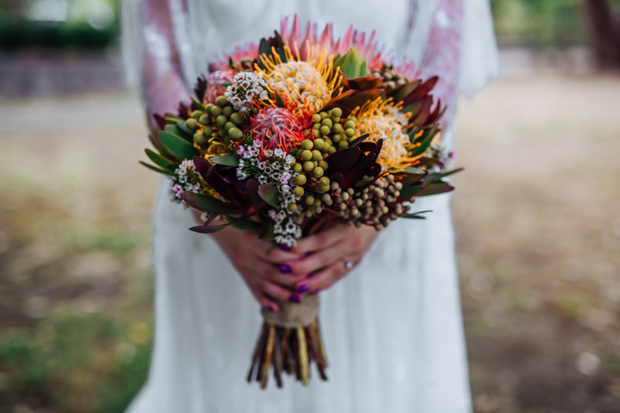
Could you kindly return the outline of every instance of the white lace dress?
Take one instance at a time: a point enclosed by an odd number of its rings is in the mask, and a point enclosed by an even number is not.
[[[414,210],[433,210],[426,221],[402,220],[382,231],[360,265],[331,289],[321,294],[320,319],[329,363],[327,383],[314,376],[307,388],[292,380],[285,380],[284,389],[277,389],[272,381],[266,392],[244,381],[261,322],[258,304],[217,244],[209,237],[186,230],[194,224],[188,211],[168,200],[167,183],[163,181],[154,211],[153,262],[156,272],[155,318],[156,322],[154,351],[148,382],[128,411],[132,413],[268,412],[273,413],[365,413],[378,412],[463,413],[471,411],[468,377],[454,249],[454,236],[449,206],[450,195],[421,198],[414,203]],[[405,55],[416,60],[423,75],[439,74],[443,78],[436,90],[451,109],[446,116],[451,120],[458,93],[472,94],[497,75],[497,61],[488,0],[236,0],[168,0],[172,18],[169,29],[148,10],[148,0],[128,0],[123,4],[128,55],[142,80],[144,101],[150,110],[172,110],[213,56],[245,43],[269,36],[280,24],[280,16],[298,13],[302,21],[333,22],[335,35],[342,35],[351,23],[361,30],[377,30],[378,41],[394,49],[396,57]],[[447,146],[454,145],[450,125],[444,138]],[[175,70],[186,84],[173,81]]]

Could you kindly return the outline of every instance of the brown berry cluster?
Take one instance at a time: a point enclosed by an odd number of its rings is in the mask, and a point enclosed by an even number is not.
[[[216,101],[216,104],[207,104],[205,108],[205,112],[198,110],[192,112],[190,118],[185,121],[185,126],[189,129],[194,132],[194,141],[199,145],[204,145],[213,137],[219,137],[224,140],[228,145],[233,140],[237,141],[243,138],[242,128],[240,126],[243,122],[243,118],[241,114],[235,111],[228,101],[225,96],[219,96]]]
[[[407,213],[409,207],[397,202],[403,184],[395,181],[393,175],[389,174],[378,179],[360,192],[350,188],[345,191],[334,181],[331,185],[331,192],[323,195],[322,201],[329,207],[337,212],[350,225],[354,225],[359,228],[363,224],[372,225],[378,231],[387,226],[389,222]],[[370,176],[365,178],[367,181],[371,180]]]
[[[317,113],[313,116],[313,126],[312,130],[308,130],[304,133],[309,138],[311,134],[315,139],[320,139],[329,140],[333,147],[330,153],[332,153],[339,149],[348,147],[348,142],[356,136],[357,130],[356,131],[357,120],[353,115],[345,120],[341,119],[342,113],[342,109],[337,107],[328,112],[324,111]]]
[[[406,77],[399,73],[393,72],[393,66],[386,63],[384,63],[380,69],[374,69],[372,75],[374,77],[380,78],[386,87],[387,90],[390,90],[402,85],[403,85],[409,81]]]

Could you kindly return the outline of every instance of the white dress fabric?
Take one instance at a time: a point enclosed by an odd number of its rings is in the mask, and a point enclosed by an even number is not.
[[[267,391],[245,381],[250,359],[261,325],[259,306],[228,259],[209,236],[187,231],[195,223],[187,210],[169,201],[167,182],[163,180],[154,213],[153,260],[156,275],[154,352],[147,384],[128,410],[132,413],[248,413],[377,413],[382,412],[471,413],[470,397],[450,209],[450,194],[421,198],[414,203],[414,210],[432,210],[424,221],[402,219],[381,232],[359,266],[329,290],[321,293],[320,321],[329,363],[327,382],[320,381],[315,371],[306,388],[291,378],[285,379],[284,388],[279,390],[272,379]],[[380,0],[187,0],[169,0],[174,26],[174,38],[188,89],[209,60],[233,47],[271,35],[283,15],[299,14],[302,21],[333,22],[335,35],[342,35],[352,22],[360,30],[377,30],[377,38],[395,51],[395,55],[418,59],[422,74],[443,74],[438,92],[454,108],[458,93],[472,94],[497,75],[497,57],[487,0],[399,0],[387,2]],[[136,38],[149,30],[136,20],[141,0],[128,0],[125,4],[125,24],[131,31],[127,44],[134,44],[133,55],[145,60],[144,48]],[[452,145],[452,134],[448,123],[445,143]]]

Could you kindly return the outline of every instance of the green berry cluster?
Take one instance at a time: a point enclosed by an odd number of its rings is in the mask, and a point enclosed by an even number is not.
[[[211,137],[220,137],[229,145],[233,140],[237,141],[242,139],[244,135],[241,126],[243,122],[243,118],[241,114],[235,111],[225,96],[219,96],[216,100],[216,104],[207,104],[205,108],[205,112],[197,110],[192,113],[190,118],[186,120],[185,125],[187,128],[195,132],[194,137],[194,141],[199,145],[205,145]]]
[[[334,153],[337,149],[346,148],[350,139],[356,135],[356,128],[357,120],[353,115],[345,120],[341,118],[342,114],[342,110],[337,107],[327,112],[323,111],[318,113],[313,116],[313,126],[312,131],[306,131],[306,137],[311,135],[316,139],[322,139],[325,141],[330,141],[332,148],[330,153]]]

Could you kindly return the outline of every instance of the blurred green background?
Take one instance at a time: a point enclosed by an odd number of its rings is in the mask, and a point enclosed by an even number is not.
[[[454,210],[474,404],[477,413],[620,413],[620,191],[618,155],[620,151],[620,78],[614,73],[598,73],[591,62],[588,29],[581,2],[574,0],[491,0],[505,72],[516,72],[493,85],[472,103],[462,101],[459,121],[459,163],[468,169],[457,177]],[[0,413],[121,413],[146,379],[151,349],[153,276],[149,263],[151,205],[159,179],[136,163],[148,143],[137,93],[123,89],[118,51],[119,5],[116,0],[0,0],[0,305]],[[572,71],[576,49],[585,70]],[[620,0],[611,1],[614,10],[620,10]],[[538,59],[551,53],[554,59]]]

